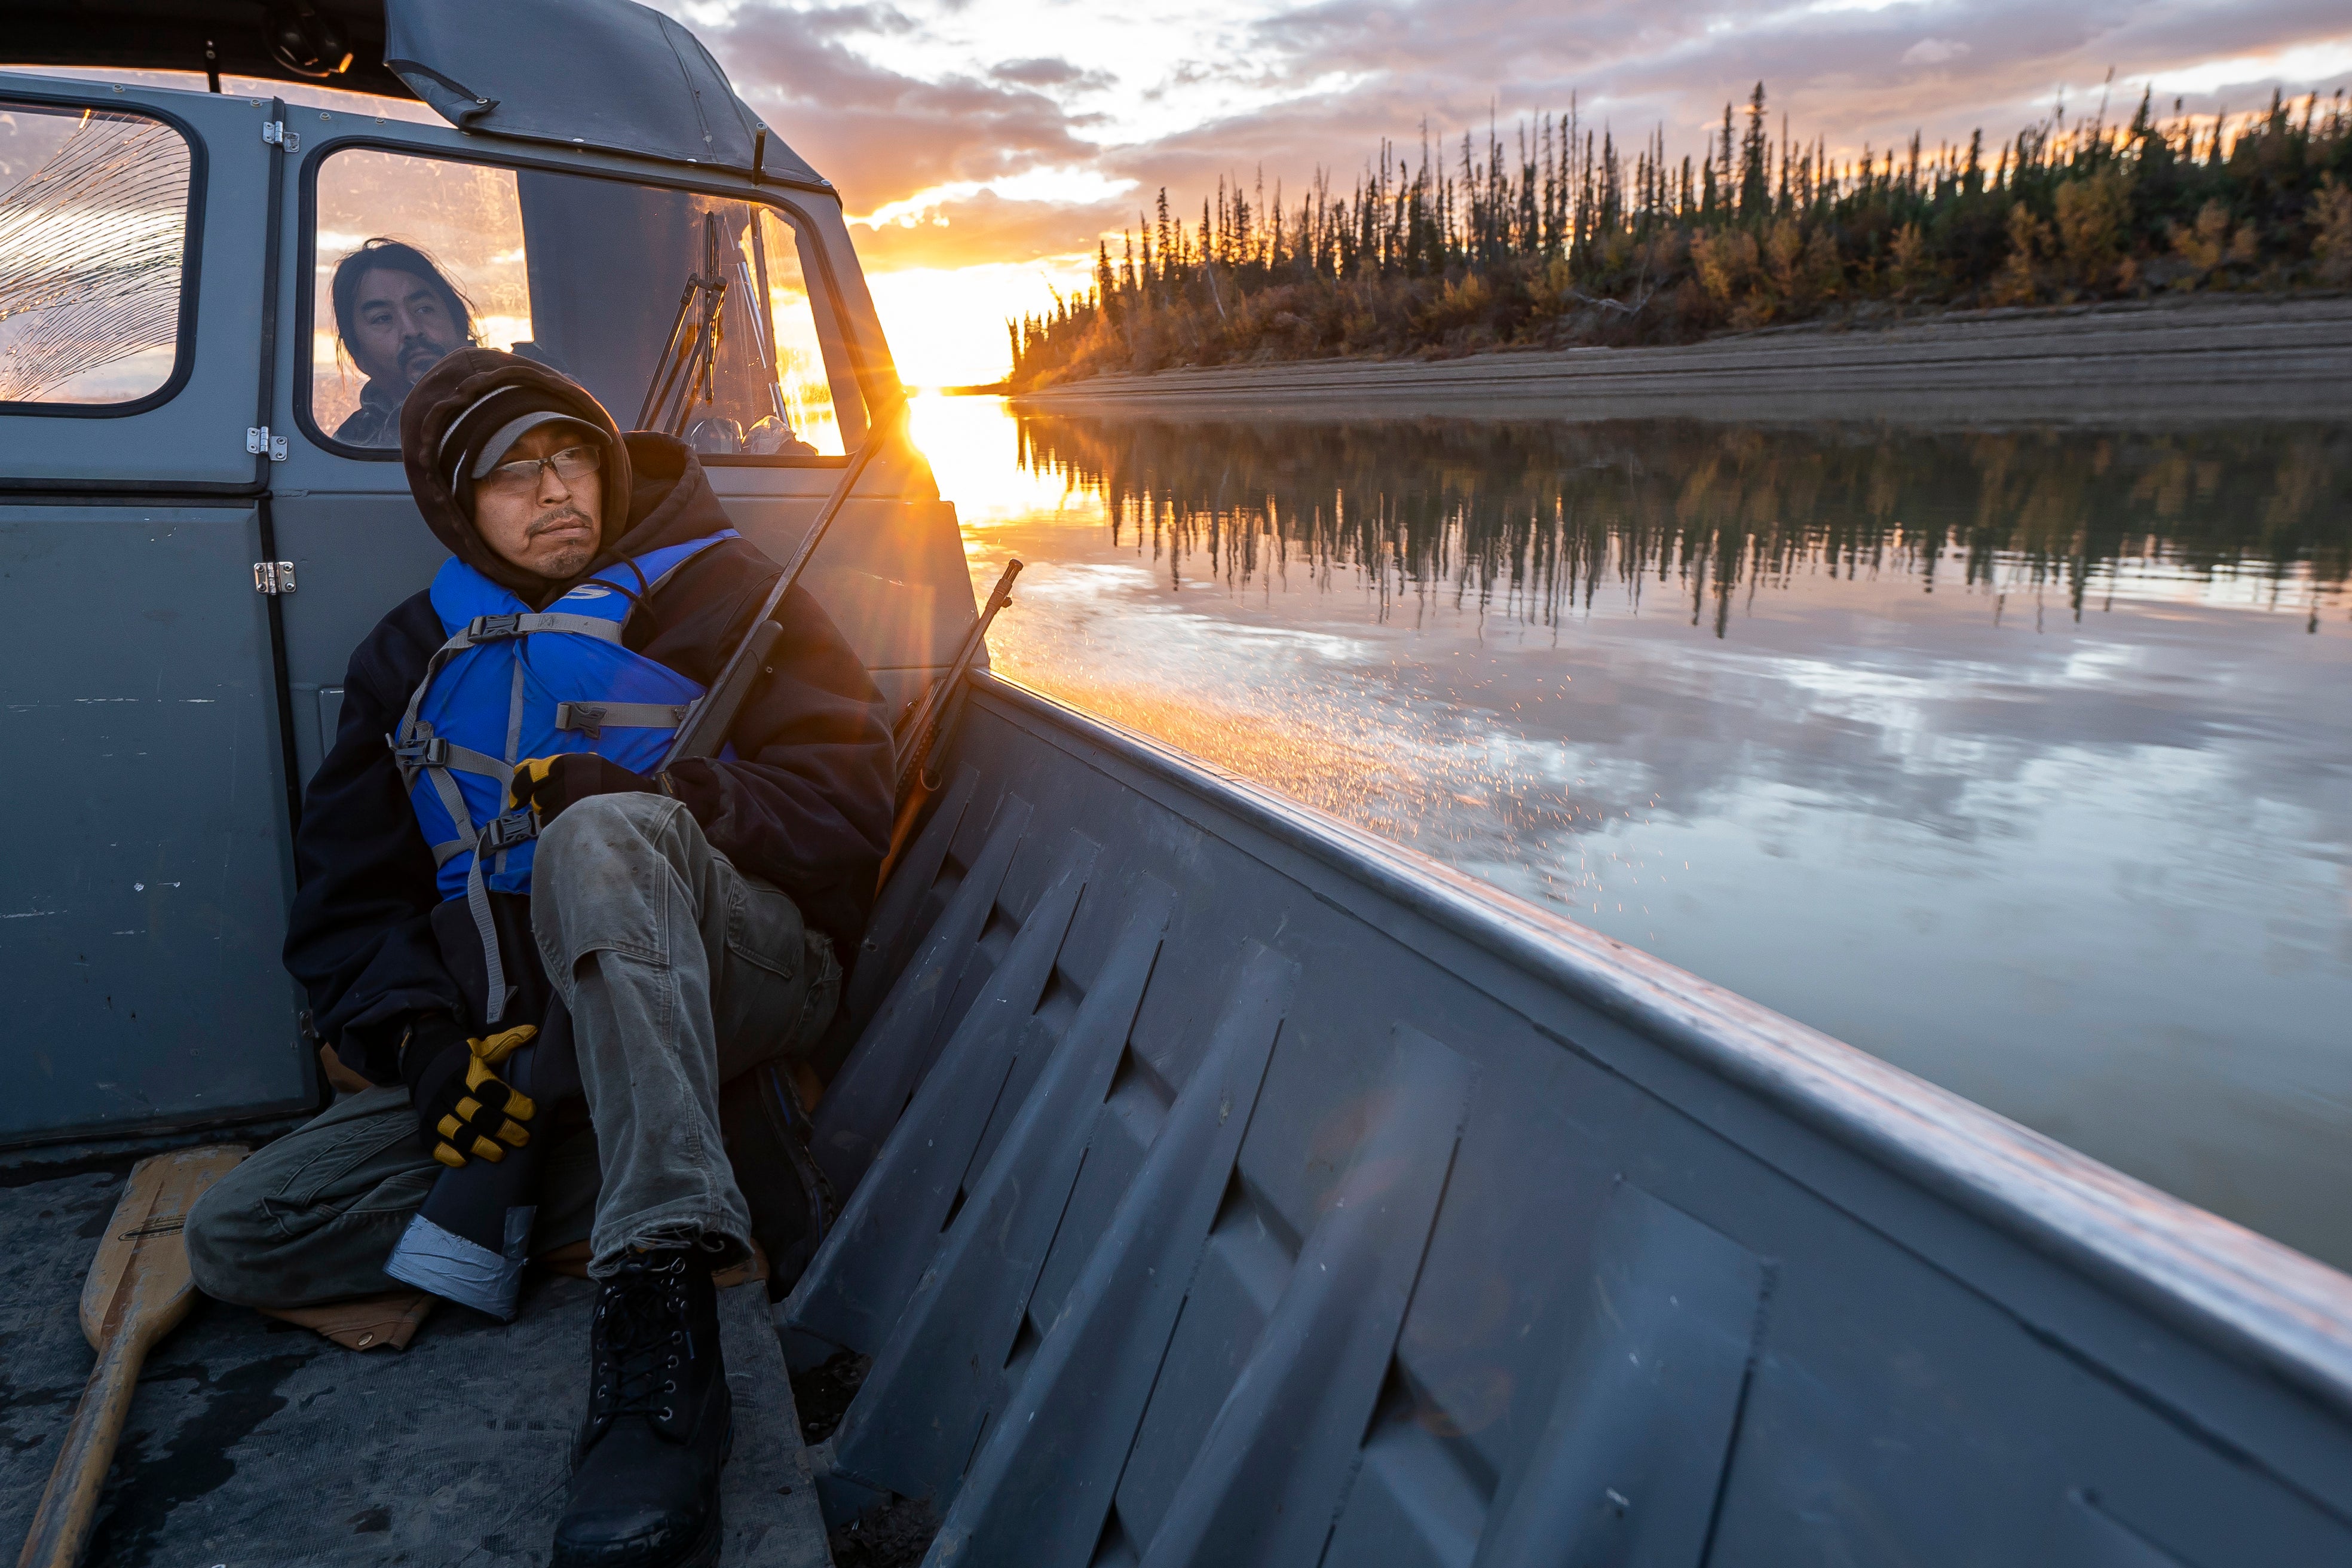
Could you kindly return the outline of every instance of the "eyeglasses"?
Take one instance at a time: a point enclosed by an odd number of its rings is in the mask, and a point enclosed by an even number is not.
[[[564,448],[546,458],[520,460],[495,467],[476,484],[477,490],[513,495],[530,492],[539,488],[542,469],[551,468],[559,479],[571,488],[601,471],[602,449],[590,445]]]

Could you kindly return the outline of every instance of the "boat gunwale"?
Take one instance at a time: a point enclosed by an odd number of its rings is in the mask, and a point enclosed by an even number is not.
[[[1886,1165],[2198,1338],[2249,1357],[2294,1390],[2352,1415],[2352,1276],[2158,1188],[1914,1074],[1687,972],[1167,743],[1097,717],[990,670],[973,671],[975,695],[1016,715],[1055,726],[1353,879],[1416,916],[1611,1017],[1870,1160]]]

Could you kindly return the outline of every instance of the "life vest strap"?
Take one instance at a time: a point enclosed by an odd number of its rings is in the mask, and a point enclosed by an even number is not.
[[[419,734],[405,742],[394,741],[392,747],[397,763],[405,773],[419,768],[448,768],[507,781],[513,774],[513,766],[499,759],[436,736]]]
[[[421,769],[450,818],[458,837],[453,841],[461,847],[476,837],[476,831],[461,793],[446,766],[425,765]],[[442,851],[442,846],[436,845],[436,867],[449,857]],[[403,767],[404,783],[413,784],[414,772]]]
[[[453,649],[546,632],[581,635],[615,643],[623,641],[621,623],[598,617],[543,613],[519,613],[474,616],[464,632],[450,639],[448,647]]]
[[[484,868],[485,862],[492,856],[536,837],[539,828],[534,813],[526,807],[496,816],[482,829],[473,844],[474,856],[467,875],[467,901],[484,951],[487,973],[486,1026],[496,1026],[501,1020],[511,991],[506,981],[502,954],[491,910]]]
[[[555,729],[583,732],[592,740],[600,739],[604,726],[675,729],[682,725],[694,704],[566,701],[556,705]]]

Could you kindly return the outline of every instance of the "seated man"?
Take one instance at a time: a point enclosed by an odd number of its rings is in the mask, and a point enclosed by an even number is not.
[[[446,356],[420,382],[403,410],[402,449],[419,509],[452,554],[431,585],[388,614],[352,657],[338,736],[306,795],[287,958],[343,1064],[375,1084],[261,1151],[204,1195],[184,1228],[194,1280],[215,1298],[279,1310],[393,1290],[384,1261],[444,1168],[545,1142],[533,1255],[585,1239],[599,1289],[592,1333],[588,1410],[552,1562],[607,1565],[703,1563],[718,1539],[718,1480],[730,1419],[710,1274],[745,1252],[751,1222],[721,1140],[719,1085],[766,1059],[814,1044],[839,1000],[837,946],[860,935],[892,823],[891,744],[880,693],[820,605],[796,587],[776,610],[782,637],[732,724],[724,757],[655,773],[685,702],[711,682],[747,629],[778,569],[730,530],[696,456],[667,436],[625,437],[587,392],[544,366],[478,347]],[[536,1023],[575,1053],[588,1125],[562,1140],[555,1110],[508,1090],[497,1045]]]
[[[399,240],[371,238],[337,263],[330,291],[340,341],[365,379],[359,405],[333,432],[334,438],[355,446],[386,447],[399,446],[401,408],[412,387],[442,358],[473,342],[473,323],[467,301],[424,252]]]

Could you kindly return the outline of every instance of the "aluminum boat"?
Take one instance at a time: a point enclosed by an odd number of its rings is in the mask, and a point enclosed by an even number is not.
[[[933,1564],[1518,1568],[1572,1563],[2262,1568],[2352,1562],[2352,1279],[1736,995],[1192,758],[982,671],[971,676],[932,810],[885,887],[846,997],[845,1054],[815,1108],[813,1145],[843,1211],[789,1294],[725,1293],[739,1429],[726,1498],[730,1563],[823,1564],[833,1539]],[[782,560],[898,385],[835,191],[741,100],[685,25],[623,0],[90,0],[1,5],[0,157],[0,700],[8,743],[0,889],[1,1268],[0,1514],[22,1532],[89,1364],[74,1303],[131,1160],[173,1145],[262,1141],[316,1113],[331,1093],[279,954],[302,783],[322,754],[352,645],[437,566],[332,294],[340,258],[381,236],[426,249],[466,299],[474,336],[565,368],[625,418],[641,415],[682,288],[713,264],[734,283],[725,349],[681,422],[740,530]],[[511,1325],[447,1309],[403,1350],[354,1353],[236,1308],[203,1310],[153,1353],[101,1509],[94,1563],[244,1565],[540,1561],[562,1489],[587,1290],[537,1279]],[[898,705],[941,675],[976,609],[955,515],[916,452],[876,459],[806,578]]]

